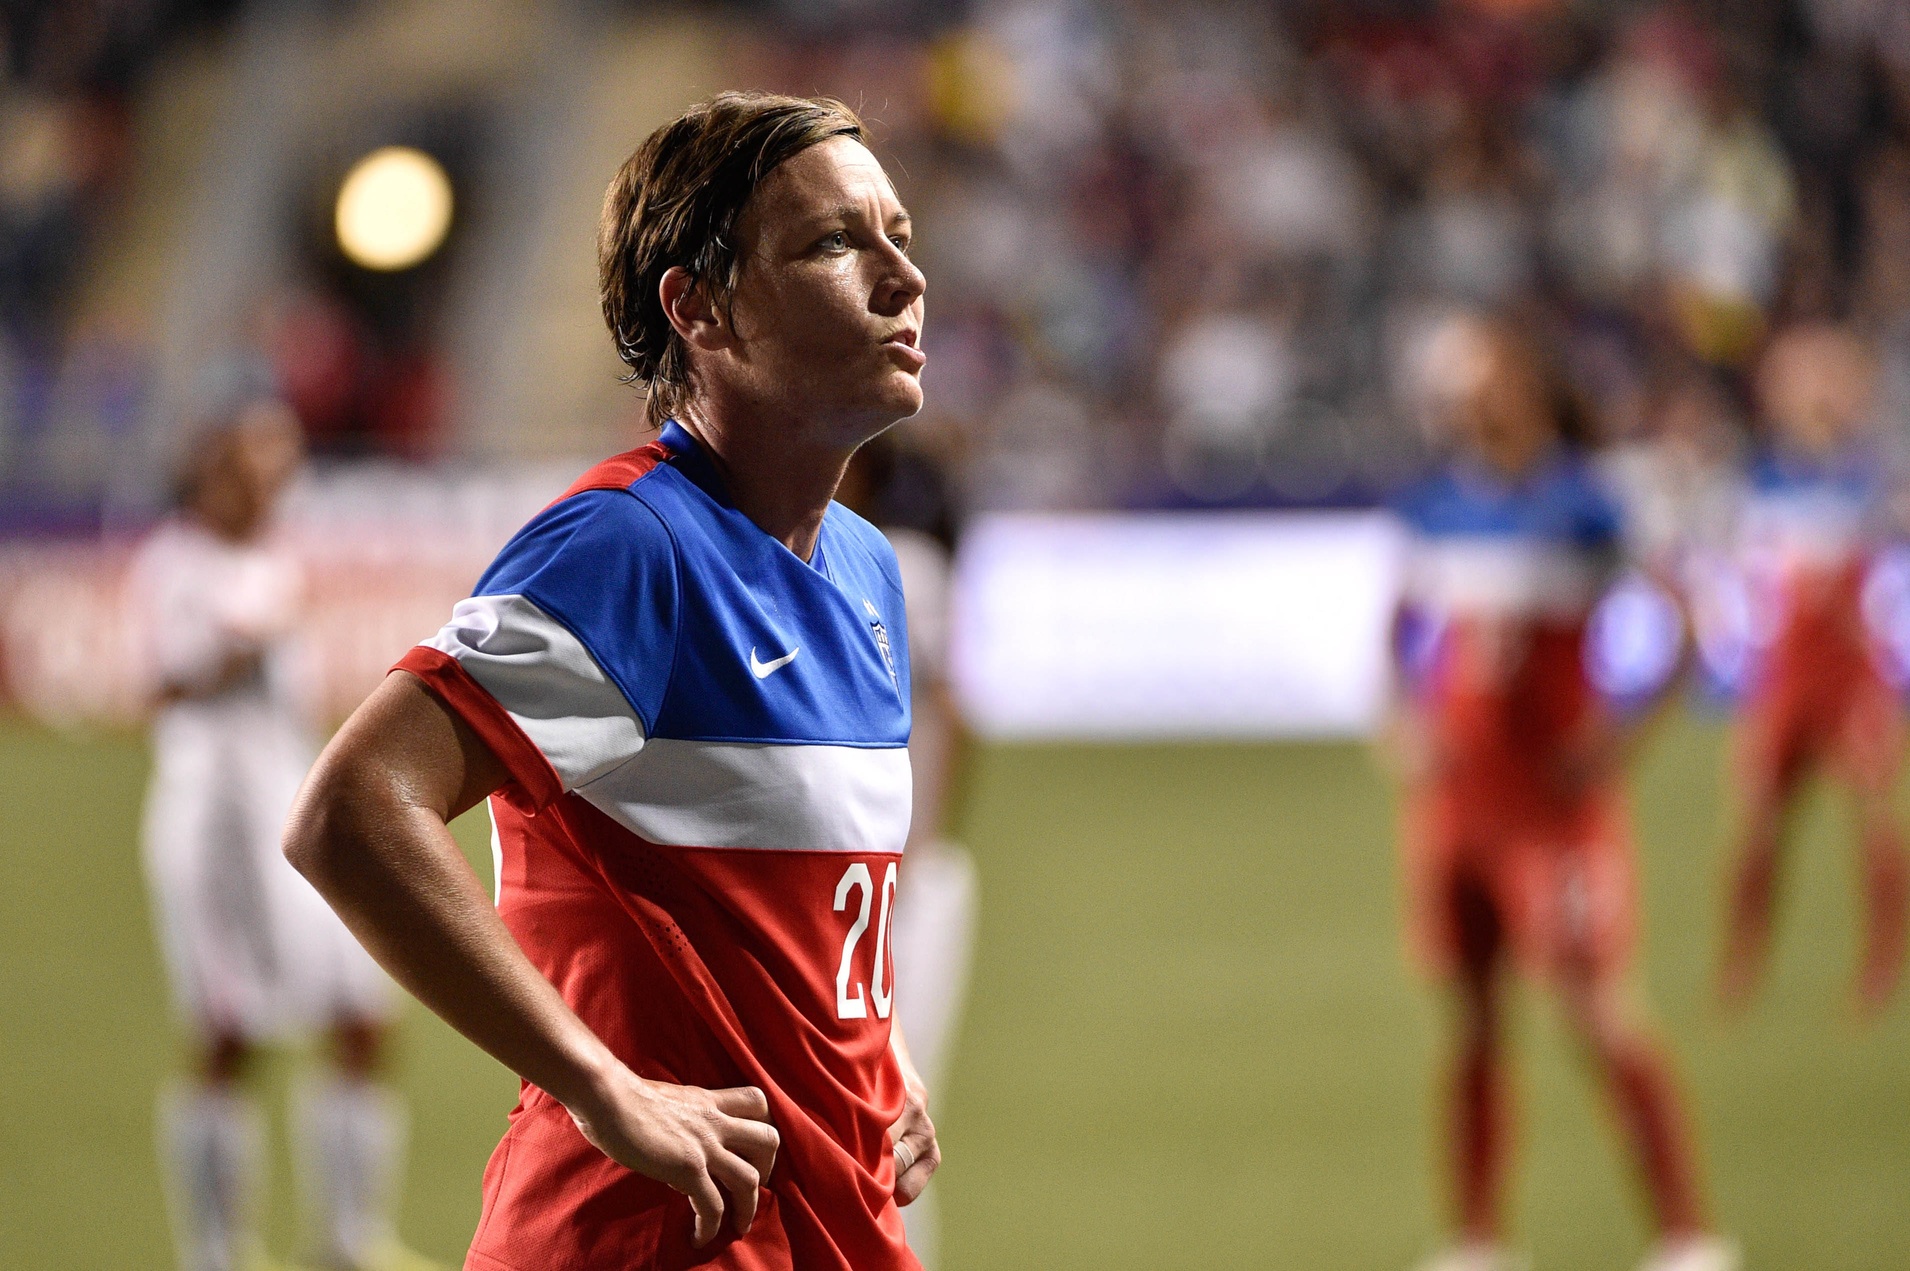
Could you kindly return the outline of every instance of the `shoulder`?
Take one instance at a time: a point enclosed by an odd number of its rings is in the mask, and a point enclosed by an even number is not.
[[[574,490],[544,509],[523,526],[503,548],[478,583],[475,595],[584,586],[593,590],[638,571],[674,570],[675,550],[669,527],[655,509],[627,486],[593,486]]]
[[[570,634],[641,709],[652,703],[656,686],[672,664],[682,608],[681,557],[668,522],[631,487],[606,485],[579,489],[545,508],[512,538],[479,580],[472,597],[535,615],[534,622],[552,621]]]
[[[1410,524],[1418,525],[1425,520],[1430,509],[1440,497],[1441,487],[1447,476],[1442,469],[1418,477],[1393,494],[1386,504],[1394,514]]]
[[[1592,456],[1573,453],[1559,460],[1550,475],[1550,482],[1561,502],[1584,511],[1612,512],[1616,509],[1618,484],[1612,467]]]
[[[1561,458],[1554,464],[1541,483],[1543,505],[1549,509],[1557,530],[1582,545],[1601,545],[1619,536],[1622,519],[1621,506],[1608,476],[1589,457],[1573,452]]]
[[[666,463],[672,452],[660,439],[601,461],[581,475],[556,502],[561,503],[586,492],[609,490],[628,490]]]
[[[1503,496],[1503,488],[1482,474],[1462,473],[1453,466],[1444,466],[1401,492],[1391,505],[1413,534],[1422,539],[1442,539],[1511,533],[1515,527],[1507,515],[1510,506]]]

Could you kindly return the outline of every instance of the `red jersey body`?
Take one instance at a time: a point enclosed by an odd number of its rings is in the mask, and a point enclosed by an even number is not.
[[[1902,711],[1897,691],[1883,672],[1885,654],[1865,615],[1865,588],[1870,576],[1874,510],[1879,497],[1872,467],[1851,456],[1832,466],[1773,456],[1755,470],[1745,513],[1744,547],[1764,636],[1749,677],[1740,757],[1753,788],[1787,791],[1820,765],[1866,788],[1888,783],[1898,764],[1902,748]]]
[[[755,1085],[765,1092],[782,1143],[750,1234],[692,1249],[693,1213],[685,1196],[612,1163],[586,1141],[557,1101],[528,1084],[484,1178],[484,1211],[466,1265],[479,1271],[627,1271],[708,1266],[754,1271],[914,1271],[895,1200],[891,1126],[905,1095],[889,1041],[893,991],[888,922],[909,814],[907,637],[895,557],[879,533],[839,507],[829,509],[815,558],[805,563],[736,512],[695,441],[673,424],[657,444],[604,465],[517,535],[440,634],[402,661],[483,737],[513,775],[493,801],[500,915],[526,953],[590,1027],[640,1076],[709,1088]]]
[[[1527,970],[1545,975],[1567,958],[1590,960],[1600,970],[1622,966],[1633,943],[1636,892],[1623,792],[1608,780],[1585,780],[1581,752],[1595,712],[1605,708],[1586,668],[1587,621],[1611,577],[1617,542],[1615,511],[1582,468],[1563,460],[1516,484],[1464,469],[1444,474],[1415,492],[1402,508],[1414,537],[1406,600],[1425,634],[1410,692],[1433,760],[1408,796],[1403,838],[1414,943],[1435,972],[1448,973],[1483,942],[1506,945]]]

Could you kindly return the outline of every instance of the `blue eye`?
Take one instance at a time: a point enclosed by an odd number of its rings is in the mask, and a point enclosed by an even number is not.
[[[846,250],[848,245],[845,231],[837,231],[825,240],[825,244],[832,250]]]

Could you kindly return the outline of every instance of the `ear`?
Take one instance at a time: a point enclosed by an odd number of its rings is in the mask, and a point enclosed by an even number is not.
[[[659,297],[664,313],[676,332],[690,347],[707,351],[719,350],[730,342],[731,330],[725,317],[710,300],[706,288],[698,285],[687,270],[680,266],[669,268],[659,282]]]

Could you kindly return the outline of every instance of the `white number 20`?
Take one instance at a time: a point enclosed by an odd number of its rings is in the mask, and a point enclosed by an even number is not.
[[[859,889],[861,893],[859,914],[845,937],[840,965],[836,980],[838,1017],[842,1019],[862,1019],[867,1017],[869,1001],[873,1001],[878,1019],[888,1019],[893,1000],[893,986],[886,984],[887,939],[898,869],[894,862],[889,863],[883,878],[872,981],[866,999],[861,982],[852,983],[855,951],[869,925],[876,889],[869,868],[865,863],[858,862],[849,866],[836,887],[833,909],[837,912],[845,911],[851,891]]]

